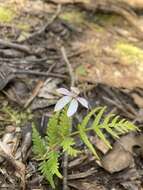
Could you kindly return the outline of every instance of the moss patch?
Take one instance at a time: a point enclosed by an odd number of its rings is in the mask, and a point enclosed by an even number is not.
[[[14,12],[9,9],[4,7],[0,7],[0,22],[4,23],[5,21],[7,23],[12,21],[15,15],[16,14],[12,13]]]
[[[68,11],[63,12],[60,16],[60,18],[68,22],[73,24],[86,25],[87,27],[88,28],[93,30],[97,32],[103,32],[104,30],[104,28],[97,24],[99,23],[96,22],[100,21],[99,22],[101,21],[102,23],[102,21],[107,24],[108,23],[116,23],[117,21],[118,16],[114,15],[103,15],[99,14],[95,15],[88,15],[86,12],[82,12],[78,10],[70,10],[67,12]]]
[[[85,69],[84,65],[80,65],[80,66],[76,68],[76,75],[85,76],[86,76],[87,72],[86,71],[86,67]]]
[[[60,16],[60,18],[66,21],[77,24],[82,24],[84,21],[85,14],[82,12],[80,12],[76,10],[72,10],[72,11],[62,13]]]
[[[127,43],[123,42],[119,42],[116,44],[116,48],[115,50],[121,57],[122,58],[126,59],[128,62],[129,63],[138,63],[143,62],[143,50],[141,48],[137,47],[134,45]]]
[[[23,31],[27,32],[28,31],[32,28],[31,27],[29,24],[18,23],[20,24],[17,24],[17,28],[22,30]]]
[[[24,111],[24,112],[20,110],[15,110],[17,109],[10,106],[6,105],[8,106],[5,106],[1,109],[0,110],[3,114],[4,121],[5,123],[18,126],[23,125],[32,119],[32,115],[30,111],[31,110],[28,110]]]
[[[101,23],[105,25],[113,25],[118,23],[121,17],[117,15],[113,14],[105,14],[97,13],[94,18],[94,21]]]

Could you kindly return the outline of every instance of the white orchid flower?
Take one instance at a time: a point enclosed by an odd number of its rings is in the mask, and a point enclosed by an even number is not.
[[[74,87],[71,87],[71,91],[68,90],[64,88],[61,88],[57,89],[57,92],[60,94],[65,95],[56,103],[54,111],[59,111],[64,108],[68,103],[69,105],[67,112],[67,116],[70,117],[77,111],[79,103],[83,106],[83,107],[88,108],[88,104],[87,100],[83,98],[78,96],[80,92],[78,88]]]

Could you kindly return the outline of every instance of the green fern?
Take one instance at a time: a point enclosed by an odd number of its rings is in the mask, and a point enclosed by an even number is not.
[[[34,154],[35,154],[40,158],[44,156],[42,155],[45,155],[47,151],[47,146],[46,148],[45,143],[39,134],[34,125],[33,124],[32,130],[32,134],[33,146],[33,150]]]
[[[119,138],[123,134],[132,131],[139,130],[136,126],[130,122],[124,119],[120,119],[120,117],[113,114],[105,114],[106,107],[97,107],[91,111],[84,117],[82,121],[77,127],[77,131],[71,132],[72,125],[71,120],[67,115],[66,108],[60,113],[53,114],[52,118],[49,120],[47,128],[46,136],[42,139],[34,126],[33,127],[33,136],[32,134],[33,142],[33,151],[37,156],[40,160],[39,168],[44,177],[48,180],[52,187],[55,188],[54,179],[55,176],[62,178],[62,176],[59,170],[59,161],[58,159],[61,154],[61,149],[63,154],[65,152],[71,156],[76,156],[80,151],[74,148],[76,144],[75,135],[79,135],[81,139],[92,153],[93,153],[97,160],[99,157],[94,146],[90,141],[88,135],[88,131],[93,131],[108,147],[112,148],[109,141],[106,137],[107,132],[111,137],[115,138]],[[91,126],[88,126],[90,120],[93,120]]]
[[[82,140],[89,149],[94,155],[97,159],[99,159],[98,154],[97,154],[95,149],[94,148],[94,147],[89,140],[87,134],[86,136],[86,132],[85,131],[83,127],[82,129],[82,125],[78,125],[79,133]]]
[[[58,159],[59,155],[58,152],[54,151],[52,151],[48,153],[47,160],[44,160],[44,161],[40,163],[40,167],[39,168],[43,175],[50,183],[53,189],[54,188],[55,188],[54,180],[52,179],[54,179],[54,175],[59,176],[57,177],[62,178],[62,176],[59,171],[59,164]]]
[[[78,125],[79,133],[83,141],[86,145],[92,152],[96,157],[97,159],[99,158],[97,154],[95,149],[89,140],[87,135],[86,134],[87,131],[92,130],[93,130],[98,137],[110,148],[112,148],[112,145],[111,147],[110,143],[106,137],[106,133],[102,131],[104,130],[114,138],[119,138],[119,135],[121,135],[131,131],[135,131],[139,129],[133,124],[125,119],[120,119],[120,117],[113,114],[109,114],[104,118],[103,114],[105,113],[106,107],[100,107],[91,111],[84,119],[81,123],[82,124]],[[85,128],[88,126],[86,126],[91,118],[91,116],[93,116],[95,112],[98,112],[92,124],[89,128]]]
[[[71,123],[71,118],[67,116],[67,109],[64,109],[61,113],[59,119],[59,125],[61,126],[59,130],[60,130],[60,134],[62,134],[64,136],[69,136],[70,135]]]
[[[82,122],[82,123],[78,125],[78,128],[80,136],[82,140],[89,149],[94,155],[98,160],[99,158],[94,147],[89,140],[87,135],[86,132],[86,128],[89,121],[94,114],[100,110],[102,110],[103,113],[103,109],[106,109],[104,108],[98,107],[94,109],[90,112],[89,112],[87,116],[85,116],[85,117]],[[96,121],[98,124],[99,118],[100,120],[99,116],[99,114],[97,118],[96,116]]]
[[[63,151],[68,153],[68,155],[73,156],[77,156],[77,155],[80,151],[77,150],[72,147],[74,144],[75,146],[75,142],[73,138],[69,137],[66,138],[62,141],[61,146],[63,147]]]
[[[62,178],[62,176],[59,171],[59,165],[58,158],[60,154],[59,155],[59,151],[62,147],[64,153],[66,151],[69,155],[74,156],[76,156],[79,151],[73,148],[74,144],[75,144],[74,140],[70,135],[71,121],[69,117],[67,117],[66,112],[64,109],[63,112],[54,114],[48,123],[47,130],[45,138],[41,139],[41,137],[34,126],[33,127],[33,136],[32,134],[33,142],[33,152],[41,159],[41,163],[39,165],[39,169],[43,175],[49,182],[53,188],[55,187],[54,180],[54,176],[56,176],[60,178]]]
[[[60,130],[59,121],[59,113],[57,113],[53,115],[50,119],[48,123],[47,130],[46,134],[47,134],[46,138],[48,143],[48,146],[51,147],[56,146],[56,144],[59,144],[61,140],[59,137],[59,128]]]

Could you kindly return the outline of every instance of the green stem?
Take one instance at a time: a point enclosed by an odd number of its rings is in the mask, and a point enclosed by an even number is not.
[[[76,131],[70,134],[71,137],[78,135],[79,135],[79,131]],[[84,130],[85,132],[93,130],[93,127],[88,127],[90,128],[85,128]]]

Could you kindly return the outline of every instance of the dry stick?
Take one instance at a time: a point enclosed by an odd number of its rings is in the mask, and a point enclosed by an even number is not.
[[[69,61],[67,57],[66,51],[64,47],[61,47],[61,50],[62,56],[67,66],[69,73],[71,81],[71,86],[74,86],[75,84],[75,79],[73,70]],[[64,174],[63,183],[63,190],[68,190],[68,182],[67,184],[68,176],[68,154],[66,153],[64,154],[63,163],[63,176]],[[71,123],[71,129],[69,130],[72,130],[72,125]]]
[[[22,41],[27,41],[31,39],[39,36],[45,32],[52,24],[57,18],[59,15],[61,11],[61,6],[62,5],[58,4],[56,13],[55,13],[51,19],[49,19],[51,20],[47,22],[41,29],[36,32],[35,32],[29,36],[29,37]]]
[[[75,4],[82,3],[85,1],[81,0],[45,0],[47,3],[56,4],[54,5],[59,4],[65,5],[68,4]]]
[[[7,41],[0,39],[0,45],[6,47],[11,48],[24,52],[24,53],[31,54],[31,52],[30,48],[24,45],[19,44]]]
[[[39,82],[38,80],[38,83],[35,88],[32,94],[25,104],[24,107],[26,109],[36,97],[38,94],[40,90],[43,86],[44,82],[40,80]]]
[[[6,65],[1,65],[0,68],[0,91],[12,80],[17,76],[22,74],[31,75],[43,76],[48,77],[52,77],[56,78],[55,77],[64,79],[67,78],[66,76],[62,74],[63,75],[56,73],[51,73],[51,71],[53,67],[54,66],[56,65],[51,66],[47,72],[42,72],[30,70],[24,70],[14,69]]]
[[[67,78],[66,76],[58,73],[53,73],[45,72],[30,70],[19,70],[17,69],[13,71],[13,73],[18,74],[34,75],[41,76],[53,77],[60,78],[64,79]]]
[[[68,180],[82,179],[88,177],[92,175],[96,172],[98,172],[94,169],[96,168],[92,168],[88,170],[87,171],[78,173],[76,174],[77,173],[71,174],[68,176]]]
[[[71,83],[71,87],[75,85],[75,78],[73,70],[73,68],[72,68],[67,56],[66,52],[64,47],[61,47],[61,52],[64,60],[66,64],[70,75]]]

